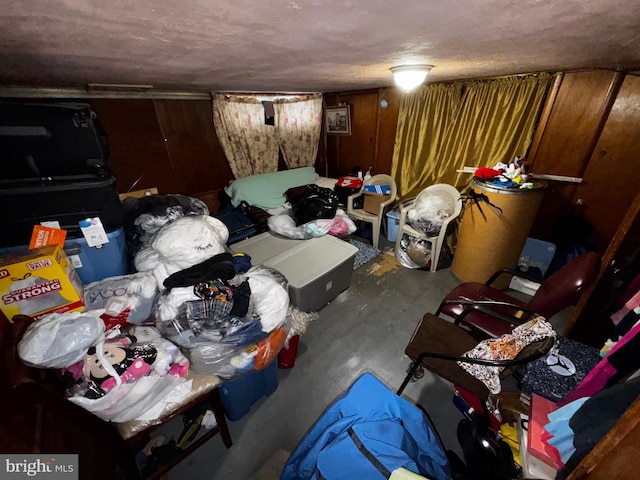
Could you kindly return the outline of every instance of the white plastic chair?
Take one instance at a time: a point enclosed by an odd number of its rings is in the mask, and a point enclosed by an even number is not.
[[[399,223],[398,232],[395,248],[396,256],[400,245],[404,233],[417,238],[431,243],[431,272],[436,271],[439,258],[443,243],[446,237],[448,225],[459,216],[462,208],[462,203],[460,200],[460,194],[456,188],[448,184],[435,184],[424,189],[418,196],[412,204],[401,209],[401,214]],[[420,200],[431,195],[437,195],[444,199],[451,207],[452,211],[450,216],[445,219],[438,235],[430,237],[410,226],[406,221],[408,212],[420,204]]]
[[[364,181],[364,185],[390,185],[391,191],[386,200],[380,204],[379,209],[377,213],[371,213],[367,212],[362,208],[357,209],[353,207],[354,199],[364,195],[364,186],[359,193],[349,196],[347,203],[347,214],[353,219],[364,221],[372,224],[372,243],[375,248],[378,248],[381,224],[383,224],[384,216],[386,212],[396,200],[397,192],[397,187],[393,178],[388,175],[383,174],[373,175],[370,179]]]

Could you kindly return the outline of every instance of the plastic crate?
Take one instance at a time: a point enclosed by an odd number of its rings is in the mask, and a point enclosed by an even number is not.
[[[552,243],[528,237],[522,252],[519,258],[518,269],[527,273],[537,280],[537,283],[525,280],[514,276],[509,284],[509,288],[533,296],[536,292],[544,278],[551,262],[555,254],[556,246]]]
[[[278,388],[278,376],[277,361],[272,361],[270,365],[260,371],[243,376],[233,380],[225,381],[220,388],[220,394],[226,417],[231,421],[238,420],[248,413],[253,405],[264,396],[269,396]]]

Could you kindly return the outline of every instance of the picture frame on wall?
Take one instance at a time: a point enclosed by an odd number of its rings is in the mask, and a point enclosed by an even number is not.
[[[351,130],[350,109],[349,105],[344,105],[340,106],[325,107],[325,126],[327,134],[336,134],[351,135]]]

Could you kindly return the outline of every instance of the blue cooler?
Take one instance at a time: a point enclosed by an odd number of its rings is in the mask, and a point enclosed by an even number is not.
[[[232,421],[238,420],[248,413],[252,405],[263,397],[271,395],[278,388],[278,378],[277,361],[272,361],[267,367],[260,371],[246,375],[236,379],[224,382],[220,388],[220,394],[225,413],[228,419]]]
[[[126,245],[124,229],[120,228],[106,234],[110,241],[106,244],[103,244],[100,248],[94,247],[88,247],[85,237],[68,239],[65,241],[64,250],[69,257],[79,277],[85,285],[108,277],[124,275],[130,273],[130,263]]]

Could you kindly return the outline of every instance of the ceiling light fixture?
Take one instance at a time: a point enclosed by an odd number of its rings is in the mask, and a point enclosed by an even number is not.
[[[433,67],[432,65],[405,65],[392,67],[390,69],[394,77],[396,85],[406,91],[409,91],[417,87],[423,83],[428,73]]]

